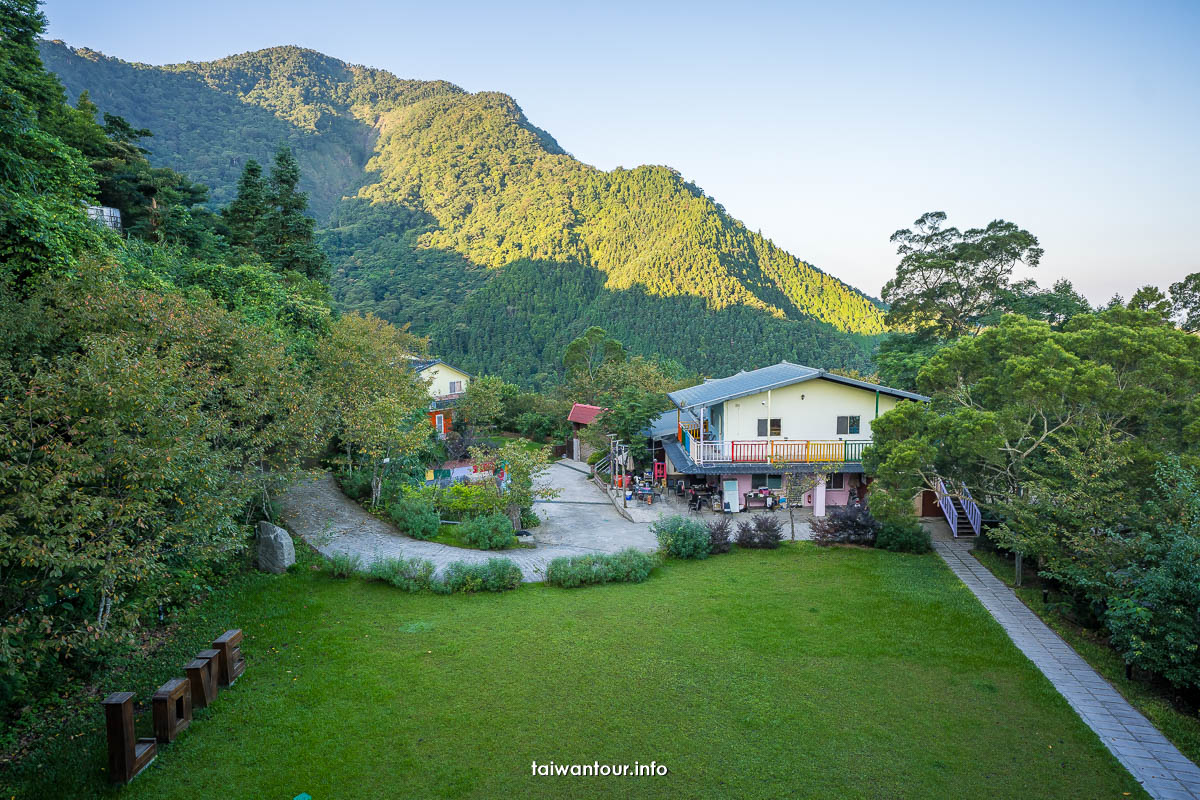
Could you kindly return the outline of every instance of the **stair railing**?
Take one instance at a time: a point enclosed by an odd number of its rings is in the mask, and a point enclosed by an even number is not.
[[[939,477],[936,484],[935,493],[937,497],[938,504],[949,524],[953,536],[957,539],[958,533],[958,513],[950,495],[946,488],[944,481]]]
[[[976,536],[981,535],[981,512],[978,506],[973,499],[968,487],[963,483],[961,487],[963,495],[961,501],[967,518]]]

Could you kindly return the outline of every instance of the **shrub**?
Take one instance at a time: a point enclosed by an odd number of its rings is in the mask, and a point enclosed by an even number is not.
[[[541,519],[532,508],[526,508],[520,510],[521,524],[522,528],[528,529],[538,527],[541,523]]]
[[[651,530],[656,536],[660,549],[670,556],[677,558],[690,558],[703,559],[709,555],[711,548],[711,541],[708,528],[701,522],[679,515],[674,515],[660,520],[652,524]]]
[[[435,567],[431,561],[424,559],[389,558],[378,560],[371,565],[368,571],[371,577],[409,592],[416,592],[431,588]]]
[[[504,499],[495,488],[494,484],[474,483],[457,483],[451,485],[442,491],[439,506],[449,519],[464,520],[475,516],[493,514],[503,509]]]
[[[348,497],[359,502],[369,499],[371,495],[370,474],[365,470],[355,470],[357,471],[339,473],[337,479],[342,492]]]
[[[1175,687],[1183,689],[1200,689],[1200,582],[1200,536],[1183,534],[1167,537],[1160,560],[1149,565],[1137,565],[1119,572],[1115,596],[1109,599],[1105,621],[1112,634],[1112,643],[1128,663],[1162,676]]]
[[[554,559],[547,568],[546,577],[547,583],[565,588],[619,582],[642,582],[646,580],[654,566],[654,559],[648,554],[632,548],[613,554],[592,554]]]
[[[542,441],[554,432],[557,426],[557,419],[547,414],[531,411],[521,414],[515,421],[515,429],[537,443]]]
[[[494,558],[478,563],[454,562],[447,566],[441,584],[445,592],[456,592],[503,591],[517,588],[523,579],[520,568],[509,559]]]
[[[393,503],[388,509],[388,514],[401,532],[413,538],[424,540],[430,540],[437,536],[440,524],[439,516],[432,506],[416,497],[406,496]]]
[[[912,522],[907,524],[887,523],[882,524],[876,536],[875,547],[895,552],[904,552],[920,554],[929,552],[932,548],[930,534],[918,523]]]
[[[327,569],[334,577],[343,578],[348,577],[361,570],[361,557],[356,553],[343,553],[337,552],[327,558]]]
[[[781,520],[773,515],[763,514],[757,514],[752,519],[739,522],[737,529],[737,544],[743,548],[773,549],[778,548],[783,538],[783,524]]]
[[[586,462],[589,465],[594,465],[600,461],[608,455],[608,451],[602,450],[596,450],[587,457]]]
[[[814,543],[823,546],[838,544],[853,544],[874,546],[881,524],[871,514],[867,508],[860,506],[834,507],[826,517],[813,519],[811,524],[814,534],[813,539]]]
[[[731,544],[732,522],[728,516],[719,516],[707,524],[710,541],[710,552],[715,555],[729,552]]]
[[[511,546],[515,543],[514,530],[509,518],[502,514],[497,513],[475,518],[461,524],[462,539],[472,546],[485,550],[502,549]]]

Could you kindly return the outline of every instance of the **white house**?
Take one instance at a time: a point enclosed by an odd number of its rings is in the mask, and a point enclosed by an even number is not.
[[[748,497],[762,489],[781,490],[784,471],[812,471],[822,465],[828,477],[803,499],[820,516],[827,505],[846,505],[865,495],[861,452],[871,441],[873,420],[903,401],[928,401],[926,396],[849,378],[806,366],[782,362],[775,365],[714,380],[667,394],[675,409],[660,416],[651,426],[650,435],[666,462],[668,475],[707,476],[708,482],[715,482],[731,512],[740,510]]]
[[[442,438],[453,429],[453,407],[466,391],[471,379],[469,374],[438,359],[414,359],[411,366],[421,378],[430,380],[429,390],[431,401],[429,411],[430,423]]]

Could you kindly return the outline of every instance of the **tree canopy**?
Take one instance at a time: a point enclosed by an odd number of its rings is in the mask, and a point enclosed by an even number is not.
[[[944,212],[928,212],[915,221],[913,228],[896,231],[891,237],[901,258],[895,277],[883,287],[882,298],[890,305],[887,315],[888,325],[928,333],[943,338],[952,338],[977,331],[1003,309],[1003,302],[1010,288],[1013,272],[1018,264],[1036,268],[1042,254],[1037,238],[1009,221],[995,220],[984,227],[962,231],[954,227],[943,227],[947,217]]]

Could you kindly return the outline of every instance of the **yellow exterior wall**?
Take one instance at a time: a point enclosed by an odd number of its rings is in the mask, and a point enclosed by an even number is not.
[[[461,381],[464,392],[471,378],[465,373],[444,363],[439,363],[428,367],[419,373],[422,378],[432,379],[430,385],[429,390],[431,397],[436,398],[450,394],[450,382],[455,381]]]
[[[814,379],[770,391],[768,413],[768,393],[764,392],[725,402],[723,439],[740,441],[770,438],[758,436],[757,422],[759,418],[779,417],[781,428],[779,438],[806,440],[863,440],[872,438],[871,423],[875,416],[876,395],[873,391],[821,379]],[[837,416],[857,415],[861,418],[859,434],[837,434]],[[902,400],[880,393],[879,415],[893,408]]]

